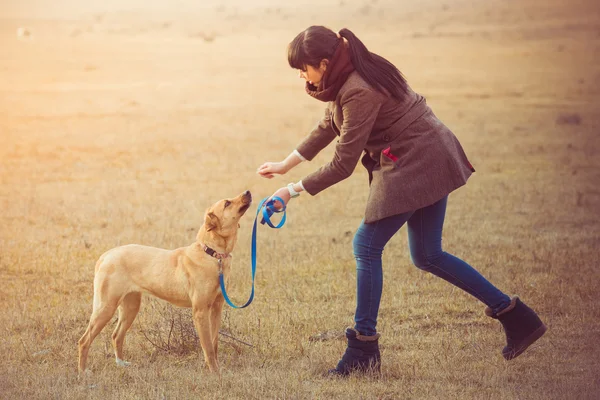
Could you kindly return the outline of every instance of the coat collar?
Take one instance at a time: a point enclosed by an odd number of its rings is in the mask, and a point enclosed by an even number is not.
[[[319,100],[326,102],[335,100],[340,89],[344,84],[349,76],[355,69],[352,63],[350,53],[347,42],[341,38],[337,47],[321,80],[318,88],[306,81],[306,92],[311,96]]]

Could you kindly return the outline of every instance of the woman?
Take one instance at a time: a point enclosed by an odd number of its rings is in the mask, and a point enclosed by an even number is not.
[[[276,174],[284,174],[303,161],[312,159],[334,139],[338,139],[333,160],[300,181],[277,190],[274,194],[286,203],[304,191],[314,195],[350,176],[362,155],[362,163],[369,173],[370,190],[364,218],[355,235],[353,245],[357,268],[357,301],[354,327],[346,330],[348,346],[337,366],[331,373],[345,375],[352,371],[380,370],[380,357],[376,327],[382,288],[382,252],[387,242],[403,225],[407,223],[411,259],[416,266],[445,280],[465,291],[487,305],[486,314],[502,322],[508,342],[502,353],[506,360],[515,358],[544,334],[546,328],[535,312],[516,297],[512,299],[495,287],[467,263],[441,249],[442,230],[449,193],[463,185],[474,171],[456,137],[433,113],[422,96],[412,91],[398,69],[384,58],[368,51],[364,44],[347,28],[338,33],[321,26],[312,26],[296,36],[287,49],[290,67],[300,70],[299,76],[306,80],[306,91],[310,96],[327,103],[325,115],[317,126],[283,162],[265,162],[258,169],[258,174],[269,179]]]

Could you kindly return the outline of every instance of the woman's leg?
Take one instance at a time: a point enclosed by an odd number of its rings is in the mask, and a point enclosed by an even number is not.
[[[357,303],[355,315],[355,329],[363,335],[371,336],[376,334],[376,325],[382,290],[383,275],[382,270],[382,253],[385,246],[390,239],[406,222],[411,217],[412,212],[392,216],[372,223],[361,223],[354,237],[353,246],[357,269]]]
[[[355,328],[348,328],[345,333],[348,343],[346,350],[335,369],[331,369],[328,373],[336,375],[347,375],[353,371],[370,372],[379,372],[381,363],[380,353],[378,343],[379,335],[376,331],[377,318],[382,290],[382,255],[383,249],[389,240],[406,222],[412,213],[397,215],[367,224],[362,222],[353,240],[354,253],[357,266],[357,303],[355,317]]]
[[[408,221],[408,233],[411,256],[414,264],[419,268],[429,272],[449,282],[477,298],[489,307],[495,314],[510,305],[511,299],[492,284],[471,266],[462,260],[441,250],[442,232],[447,202],[447,196],[434,204],[415,211]]]

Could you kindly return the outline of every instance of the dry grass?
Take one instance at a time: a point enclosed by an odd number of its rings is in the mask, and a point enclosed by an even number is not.
[[[136,0],[95,4],[62,0],[50,10],[28,0],[0,7],[0,272],[0,398],[357,398],[590,399],[600,397],[600,312],[594,291],[600,276],[600,189],[599,96],[600,14],[595,1],[547,1],[541,9],[534,0],[511,4],[496,0],[484,3],[428,1],[400,6],[391,1],[346,1],[328,5],[306,0],[292,10],[269,0],[212,6],[185,1],[176,10]],[[343,353],[343,340],[311,341],[309,337],[327,331],[341,331],[352,322],[355,278],[350,238],[360,221],[367,194],[366,175],[360,168],[352,178],[314,198],[304,195],[290,205],[288,226],[278,231],[260,227],[256,301],[242,312],[225,308],[224,329],[254,346],[234,345],[224,336],[221,345],[222,380],[209,375],[196,351],[158,350],[143,335],[168,323],[166,306],[144,297],[142,309],[128,336],[124,352],[132,367],[116,368],[109,339],[113,323],[97,338],[89,354],[93,375],[79,381],[76,372],[76,342],[84,330],[91,310],[93,263],[104,250],[129,242],[171,248],[191,244],[205,208],[216,200],[249,189],[260,199],[289,181],[298,179],[332,156],[330,149],[284,178],[264,182],[253,173],[261,162],[285,157],[320,117],[322,105],[302,93],[301,83],[285,63],[285,45],[299,31],[314,22],[353,29],[371,48],[398,64],[416,90],[426,95],[435,112],[457,133],[477,170],[468,185],[451,195],[444,237],[445,249],[467,260],[507,293],[517,293],[538,311],[549,327],[548,335],[521,357],[507,364],[500,355],[503,339],[500,325],[484,317],[482,304],[444,283],[410,265],[404,231],[393,238],[384,255],[385,280],[379,327],[382,334],[383,376],[331,380],[322,375]],[[249,291],[251,213],[242,227],[230,292],[239,303]],[[31,30],[31,37],[22,41],[14,34],[21,25]],[[178,318],[190,318],[187,310],[178,312]],[[136,4],[146,11],[130,12]]]

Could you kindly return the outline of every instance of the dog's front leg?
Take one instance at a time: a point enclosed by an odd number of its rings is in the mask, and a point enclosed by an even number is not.
[[[218,351],[219,333],[219,329],[221,324],[221,320],[222,312],[224,304],[224,298],[220,293],[213,303],[210,317],[211,321],[212,338],[212,342],[214,349],[215,359],[219,360],[218,359]]]
[[[198,307],[194,306],[193,311],[193,319],[196,330],[198,334],[205,359],[210,371],[218,374],[219,370],[218,363],[211,338],[210,315],[210,306],[204,305]]]

